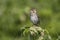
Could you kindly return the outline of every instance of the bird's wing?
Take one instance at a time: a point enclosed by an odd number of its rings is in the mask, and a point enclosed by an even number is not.
[[[41,15],[37,14],[38,18],[38,24],[40,24],[40,16]]]

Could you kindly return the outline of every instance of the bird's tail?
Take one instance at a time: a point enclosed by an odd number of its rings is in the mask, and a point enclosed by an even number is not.
[[[32,25],[39,26],[39,24],[38,24],[34,24]]]

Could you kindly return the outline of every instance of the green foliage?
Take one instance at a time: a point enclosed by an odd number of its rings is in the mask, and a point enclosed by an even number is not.
[[[31,12],[29,12],[31,7],[33,7],[37,9],[37,12],[40,18],[40,23],[39,27],[44,28],[42,29],[46,29],[45,32],[46,30],[46,35],[47,33],[49,37],[49,33],[51,35],[52,39],[53,40],[59,40],[60,38],[59,39],[60,33],[59,29],[60,31],[60,0],[0,0],[0,40],[29,40],[30,36],[29,38],[28,35],[29,33],[30,35],[30,32],[34,34],[35,33],[37,35],[39,30],[41,29],[35,29],[33,26],[31,29],[32,24],[29,18],[29,13]],[[22,34],[26,35],[25,34],[27,35],[27,36],[23,36]],[[32,38],[36,39],[33,37],[32,37]],[[32,30],[34,31],[29,31]],[[41,36],[39,39],[40,40]],[[35,37],[37,38],[39,37]],[[25,28],[26,27],[28,28]],[[23,29],[23,30],[22,31],[22,29]],[[37,32],[37,30],[38,30],[38,31]]]
[[[43,40],[51,40],[51,36],[49,35],[49,32],[46,29],[44,30],[44,29],[42,29],[41,27],[38,27],[38,26],[32,26],[32,27],[24,27],[23,29],[20,30],[23,30],[22,34],[23,34],[23,36],[28,36],[30,38],[30,40],[42,40],[43,39]],[[28,40],[29,40],[29,39]]]

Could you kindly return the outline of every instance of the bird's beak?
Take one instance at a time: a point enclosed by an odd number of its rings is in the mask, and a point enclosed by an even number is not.
[[[33,12],[34,14],[34,11]]]

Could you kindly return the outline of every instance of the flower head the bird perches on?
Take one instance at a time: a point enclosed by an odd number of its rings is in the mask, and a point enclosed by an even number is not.
[[[36,8],[32,8],[30,11],[30,18],[31,22],[35,25],[39,25],[38,24],[39,19],[38,21],[37,11]]]

